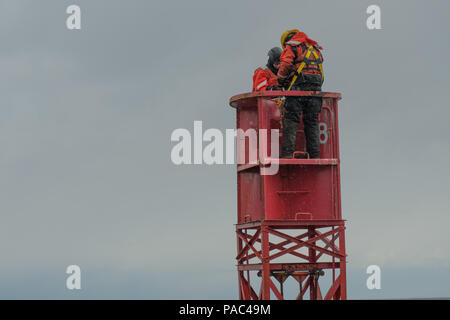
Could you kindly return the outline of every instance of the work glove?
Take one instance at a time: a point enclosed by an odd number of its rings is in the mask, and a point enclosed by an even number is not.
[[[288,87],[289,83],[288,78],[283,78],[285,79],[279,78],[278,79],[278,83],[279,87],[285,88]]]

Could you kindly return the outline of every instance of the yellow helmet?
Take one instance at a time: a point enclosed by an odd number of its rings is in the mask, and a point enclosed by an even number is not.
[[[285,49],[285,45],[284,43],[286,39],[289,35],[293,33],[295,34],[299,32],[300,32],[300,31],[296,29],[291,29],[293,30],[288,30],[283,33],[280,40],[282,48]]]

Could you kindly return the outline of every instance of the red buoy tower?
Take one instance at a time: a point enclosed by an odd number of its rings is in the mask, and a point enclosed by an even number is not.
[[[337,93],[302,91],[266,91],[236,95],[230,99],[230,105],[235,108],[238,132],[237,139],[237,155],[246,158],[237,167],[238,219],[236,226],[237,244],[237,262],[239,293],[239,298],[244,300],[293,299],[301,300],[306,299],[317,300],[346,299],[346,274],[345,223],[341,215],[340,169],[338,130],[338,101],[342,96]],[[277,99],[281,96],[322,96],[323,104],[319,118],[321,159],[276,159],[271,157],[271,139],[275,128],[280,131],[280,111],[277,105]],[[296,153],[306,157],[303,125],[301,122],[297,132]],[[251,143],[249,129],[253,129],[257,136],[258,143]],[[269,172],[269,167],[278,162],[278,170],[275,174]],[[251,157],[252,151],[256,156],[256,160]]]

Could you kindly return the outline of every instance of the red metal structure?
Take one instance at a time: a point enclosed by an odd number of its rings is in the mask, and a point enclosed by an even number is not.
[[[292,298],[300,300],[305,299],[346,299],[346,273],[345,226],[341,216],[341,208],[337,101],[341,98],[340,94],[334,93],[299,91],[268,91],[243,94],[230,98],[230,105],[236,109],[237,128],[242,130],[255,129],[259,143],[253,145],[249,140],[250,135],[238,136],[238,140],[247,139],[237,147],[238,156],[245,156],[245,161],[237,165],[238,201],[238,221],[236,226],[237,242],[237,263],[240,299],[287,299],[289,293],[293,293]],[[280,129],[280,111],[277,105],[277,99],[281,96],[312,96],[322,96],[323,104],[319,118],[321,159],[275,159],[270,156],[271,129]],[[296,152],[305,154],[305,141],[302,122],[300,123],[297,134]],[[279,168],[277,174],[266,174],[268,166],[278,160]],[[250,153],[257,150],[257,161],[250,161]],[[267,129],[268,137],[264,140],[260,129]],[[294,285],[288,293],[288,282]]]

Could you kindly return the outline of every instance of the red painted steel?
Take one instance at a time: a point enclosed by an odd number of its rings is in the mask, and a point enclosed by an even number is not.
[[[237,121],[237,129],[256,129],[258,143],[250,143],[250,135],[238,136],[238,140],[245,139],[243,144],[237,143],[237,154],[245,157],[245,162],[237,165],[238,195],[237,254],[240,299],[285,299],[284,284],[289,278],[295,280],[299,286],[295,299],[346,299],[346,274],[345,225],[341,215],[338,125],[337,101],[341,98],[340,94],[334,93],[302,91],[265,91],[238,95],[230,98],[230,105],[236,109]],[[279,166],[278,174],[264,175],[269,165],[275,161],[271,156],[271,129],[280,129],[280,145],[281,147],[280,113],[276,100],[281,96],[322,96],[323,102],[322,111],[318,117],[321,131],[321,159],[277,159]],[[296,150],[300,154],[305,154],[304,124],[300,123],[297,134]],[[264,141],[259,133],[261,129],[267,130],[268,136]],[[255,161],[251,162],[250,155],[253,151],[257,156]],[[329,285],[323,283],[327,277]]]

